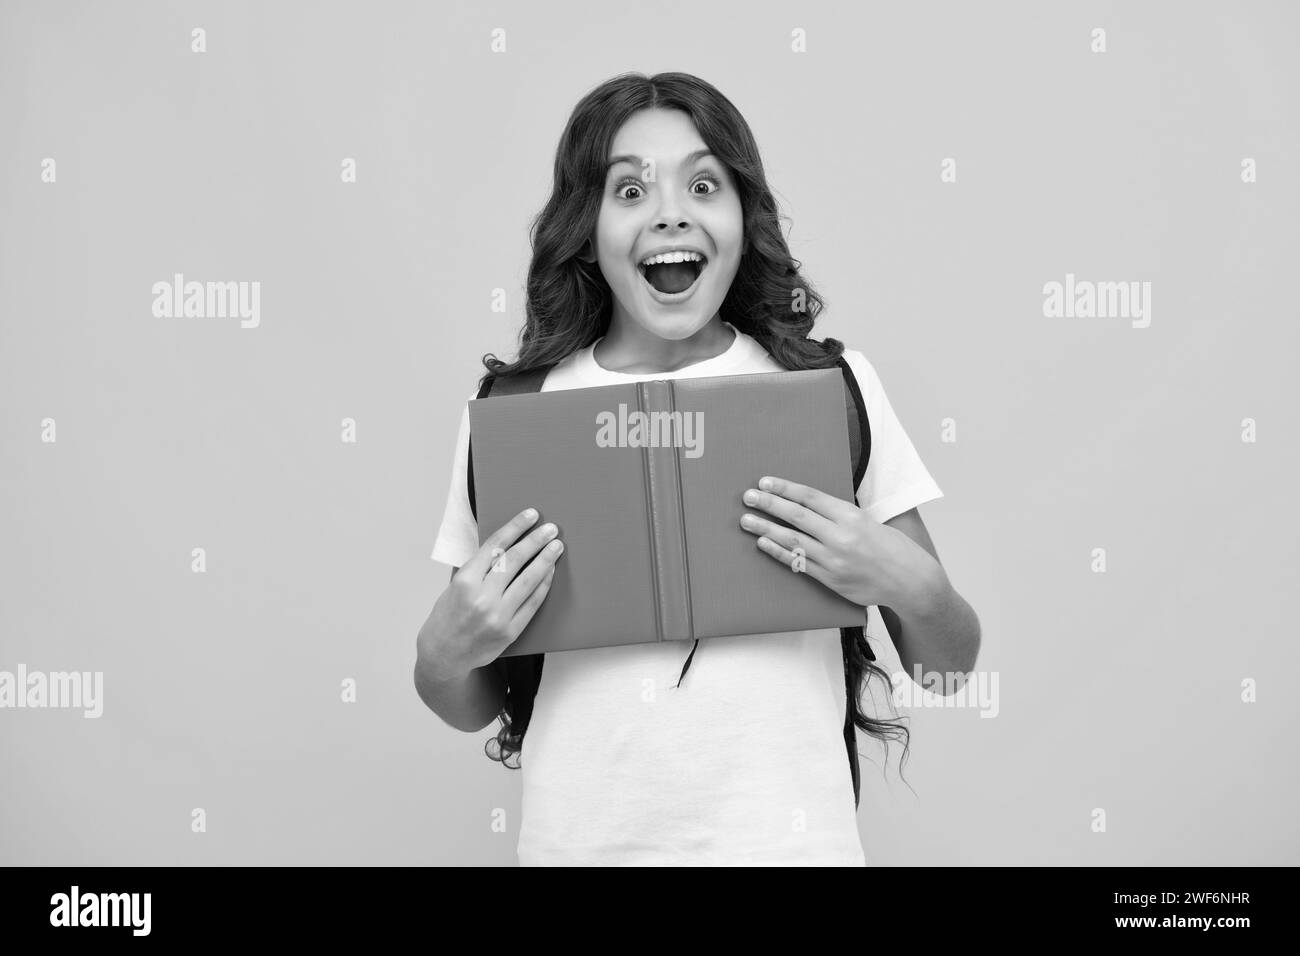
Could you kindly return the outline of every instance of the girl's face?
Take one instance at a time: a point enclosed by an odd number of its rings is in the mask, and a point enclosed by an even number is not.
[[[743,217],[739,194],[728,168],[709,152],[688,115],[676,109],[642,109],[625,122],[613,141],[593,246],[599,266],[614,295],[612,323],[627,330],[629,322],[660,338],[679,341],[694,335],[717,315],[739,266],[743,243]],[[643,265],[649,257],[667,248],[693,251],[701,261],[651,266]]]

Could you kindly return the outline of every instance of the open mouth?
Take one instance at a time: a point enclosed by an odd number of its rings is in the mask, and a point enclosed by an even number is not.
[[[707,266],[707,259],[701,255],[697,260],[688,259],[680,262],[657,263],[649,265],[638,264],[638,269],[645,280],[654,290],[664,295],[675,295],[683,293],[691,289]]]

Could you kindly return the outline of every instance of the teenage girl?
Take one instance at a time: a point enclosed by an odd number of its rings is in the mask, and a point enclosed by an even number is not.
[[[550,365],[543,391],[668,378],[830,367],[844,354],[863,394],[873,439],[869,464],[854,505],[775,475],[754,475],[741,525],[770,559],[789,567],[802,547],[802,571],[860,606],[878,606],[905,670],[965,675],[974,668],[979,644],[979,620],[948,580],[916,505],[942,496],[895,416],[872,364],[837,340],[808,337],[823,303],[791,258],[752,132],[734,105],[713,86],[689,74],[621,75],[594,89],[575,107],[557,148],[552,196],[533,224],[525,326],[516,363],[484,356],[485,379]],[[511,685],[497,657],[519,636],[548,594],[564,542],[530,508],[481,539],[469,506],[466,475],[469,426],[467,405],[461,420],[446,509],[432,556],[454,570],[417,638],[416,686],[424,702],[452,727],[473,733],[500,719],[494,759],[520,758],[523,788],[518,854],[521,864],[865,864],[844,738],[846,705],[857,727],[884,741],[907,737],[906,726],[862,713],[860,696],[873,674],[889,685],[889,674],[859,652],[847,664],[847,679],[856,692],[846,703],[846,661],[836,629],[718,638],[699,644],[686,682],[679,681],[689,644],[665,642],[547,654],[536,689]],[[498,547],[506,573],[491,573]]]

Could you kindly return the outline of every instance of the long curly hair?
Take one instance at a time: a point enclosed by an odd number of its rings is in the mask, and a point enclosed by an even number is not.
[[[690,116],[704,143],[731,172],[739,192],[746,244],[736,275],[720,308],[720,317],[759,342],[779,364],[790,371],[834,367],[846,346],[832,337],[818,341],[808,336],[825,303],[793,259],[780,227],[782,219],[766,179],[757,144],[744,117],[724,94],[698,77],[679,71],[647,76],[636,72],[619,75],[590,90],[574,107],[556,148],[551,196],[530,225],[532,257],[527,279],[526,320],[519,337],[519,357],[511,364],[487,353],[480,388],[490,379],[551,366],[607,334],[614,298],[598,264],[579,258],[597,226],[610,148],[619,129],[635,112],[650,108],[677,109]],[[507,688],[497,736],[484,744],[489,757],[515,769],[520,755],[540,677],[543,654],[498,659],[496,666]],[[887,761],[890,740],[904,742],[900,773],[908,755],[910,734],[904,718],[878,719],[863,712],[861,697],[873,675],[890,687],[889,673],[868,659],[860,642],[844,642],[850,715],[857,728],[883,742]]]

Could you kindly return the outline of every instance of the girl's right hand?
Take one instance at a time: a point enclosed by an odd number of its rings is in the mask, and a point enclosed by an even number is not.
[[[493,661],[518,638],[548,594],[563,545],[556,538],[557,528],[550,522],[520,537],[538,518],[524,511],[493,533],[460,568],[436,603],[417,640],[417,653],[430,672],[446,679],[459,678]]]

